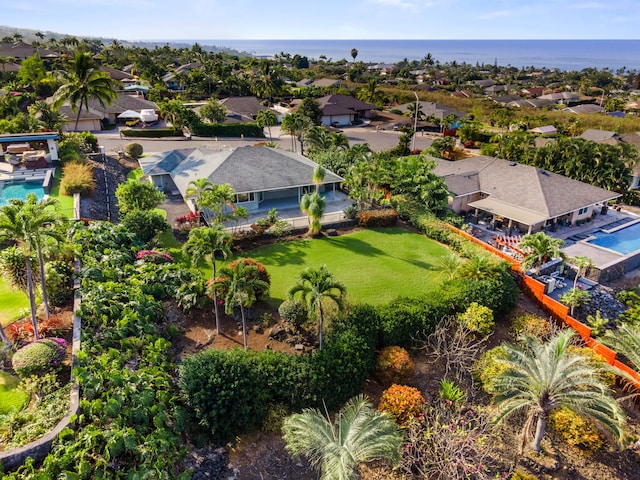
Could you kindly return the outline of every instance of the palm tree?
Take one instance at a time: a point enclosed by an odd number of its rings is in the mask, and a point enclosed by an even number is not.
[[[244,349],[247,350],[248,345],[245,310],[245,307],[249,307],[254,304],[258,296],[262,296],[268,291],[269,287],[268,283],[260,279],[257,266],[252,264],[247,263],[242,259],[231,266],[221,268],[219,277],[215,279],[214,291],[219,288],[224,295],[225,310],[227,314],[232,314],[235,307],[240,307],[243,330]]]
[[[336,280],[328,270],[325,264],[318,269],[308,268],[299,273],[297,283],[289,290],[288,295],[289,299],[300,297],[306,302],[309,312],[316,312],[319,320],[319,348],[322,349],[323,345],[323,334],[324,312],[325,306],[327,302],[333,302],[339,309],[343,309],[343,302],[346,291],[346,287],[340,282]]]
[[[616,330],[607,330],[604,336],[599,338],[602,343],[610,347],[619,354],[624,355],[636,371],[640,371],[640,325],[631,325],[627,323],[621,323]]]
[[[494,380],[496,391],[494,402],[498,408],[496,422],[500,423],[516,412],[525,412],[526,418],[522,432],[521,452],[532,432],[535,421],[535,434],[531,446],[536,452],[540,452],[540,445],[545,432],[549,415],[558,408],[565,407],[577,414],[595,422],[598,427],[606,429],[618,440],[622,438],[625,425],[625,415],[602,379],[600,369],[593,366],[586,357],[570,353],[567,349],[575,332],[568,330],[560,332],[544,343],[529,337],[523,337],[523,345],[503,345],[507,357],[498,361],[506,367]]]
[[[453,252],[451,252],[446,255],[439,258],[438,265],[438,269],[447,275],[448,279],[451,280],[455,278],[459,272],[464,263],[458,255]]]
[[[519,248],[524,250],[529,249],[522,262],[522,265],[525,269],[536,268],[536,275],[540,275],[540,267],[552,258],[565,258],[565,254],[560,250],[564,243],[563,239],[554,238],[549,236],[543,232],[539,232],[532,234],[528,234],[524,236],[519,244]]]
[[[273,140],[271,132],[271,126],[277,125],[277,116],[273,111],[268,109],[264,109],[259,111],[256,117],[256,121],[257,125],[261,128],[267,127],[268,129],[270,142],[274,141]]]
[[[71,67],[65,76],[65,82],[57,91],[54,96],[54,109],[59,108],[64,102],[69,101],[73,112],[77,111],[74,130],[77,130],[78,123],[83,105],[87,110],[89,107],[89,101],[95,99],[104,107],[108,104],[110,105],[117,96],[112,82],[108,74],[101,72],[98,65],[93,58],[90,53],[82,52],[77,51],[71,63]]]
[[[38,100],[27,108],[31,116],[37,117],[47,131],[56,131],[61,134],[61,129],[66,120],[66,116],[58,111],[53,109],[52,106],[43,100]]]
[[[214,189],[214,185],[211,181],[206,178],[199,178],[199,179],[190,181],[187,188],[185,193],[187,198],[193,198],[196,208],[199,212],[202,207],[203,201],[204,193]]]
[[[314,469],[320,471],[320,478],[324,480],[344,480],[355,478],[358,464],[378,458],[382,458],[393,463],[399,460],[402,435],[392,418],[386,413],[375,410],[364,396],[358,396],[349,400],[337,414],[334,422],[316,409],[305,409],[302,413],[293,415],[285,419],[282,430],[287,450],[295,457],[302,455],[308,457]]]
[[[221,225],[216,225],[213,227],[199,227],[191,230],[187,241],[183,247],[183,251],[190,256],[191,262],[195,265],[201,260],[208,258],[212,264],[212,275],[211,279],[214,283],[217,276],[216,257],[219,255],[226,259],[231,253],[231,247],[232,237],[224,231]],[[214,303],[214,310],[216,325],[216,332],[220,335],[220,328],[218,298],[216,288],[213,289]]]
[[[352,48],[350,52],[354,62],[359,52],[358,51],[356,48]]]
[[[22,250],[25,260],[27,283],[27,293],[29,298],[31,319],[34,331],[34,340],[39,339],[36,311],[36,300],[33,282],[33,273],[30,260],[33,253],[37,251],[40,267],[40,271],[44,272],[44,264],[41,251],[43,236],[49,236],[56,238],[52,227],[58,219],[58,215],[49,207],[55,204],[55,200],[49,200],[38,202],[35,194],[29,194],[27,200],[11,199],[10,203],[0,208],[0,240],[7,240],[15,242]],[[46,289],[44,285],[44,273],[42,274],[43,295],[46,299]],[[46,312],[48,313],[48,305],[45,301]]]
[[[474,255],[466,261],[461,264],[456,273],[457,277],[477,281],[484,280],[495,277],[500,270],[499,263],[493,260],[487,255]]]

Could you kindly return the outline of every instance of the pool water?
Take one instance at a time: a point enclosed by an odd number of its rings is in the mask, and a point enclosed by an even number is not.
[[[636,223],[634,224],[611,233],[606,233],[602,231],[599,231],[594,234],[596,238],[589,240],[589,243],[618,252],[622,254],[628,254],[640,249],[640,223]]]
[[[41,182],[0,182],[0,206],[5,205],[9,199],[15,198],[23,200],[26,200],[28,194],[34,193],[38,199],[44,198],[45,192]]]

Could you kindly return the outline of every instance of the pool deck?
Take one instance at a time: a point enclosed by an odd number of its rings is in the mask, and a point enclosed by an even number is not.
[[[48,167],[50,168],[36,169],[24,169],[16,170],[12,172],[0,172],[0,181],[25,180],[44,180],[47,175],[48,171],[55,171],[55,167]]]

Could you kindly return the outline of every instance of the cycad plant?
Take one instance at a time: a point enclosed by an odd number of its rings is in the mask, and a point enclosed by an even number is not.
[[[293,415],[285,419],[282,430],[287,449],[295,458],[303,455],[309,459],[313,468],[320,472],[320,478],[324,480],[344,480],[357,478],[358,464],[379,458],[395,463],[399,460],[402,436],[392,417],[385,413],[375,410],[364,396],[357,396],[348,401],[338,413],[332,423],[328,414],[324,415],[316,409],[306,409],[302,413]]]
[[[574,332],[566,330],[560,332],[544,343],[529,337],[522,337],[522,345],[503,344],[506,357],[496,360],[506,367],[494,380],[496,394],[493,401],[498,408],[496,422],[500,423],[515,413],[522,412],[527,416],[522,432],[521,452],[535,427],[535,433],[531,446],[536,452],[540,452],[542,439],[545,433],[549,416],[554,410],[565,407],[578,415],[594,422],[599,428],[608,430],[616,439],[621,440],[625,429],[625,415],[601,377],[600,370],[582,356],[570,353],[568,349]]]

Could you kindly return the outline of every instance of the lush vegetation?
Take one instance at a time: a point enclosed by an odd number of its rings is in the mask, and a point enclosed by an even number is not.
[[[25,406],[29,399],[29,395],[25,392],[17,388],[20,382],[20,380],[6,372],[0,371],[0,416],[5,415],[14,411],[19,411]]]

